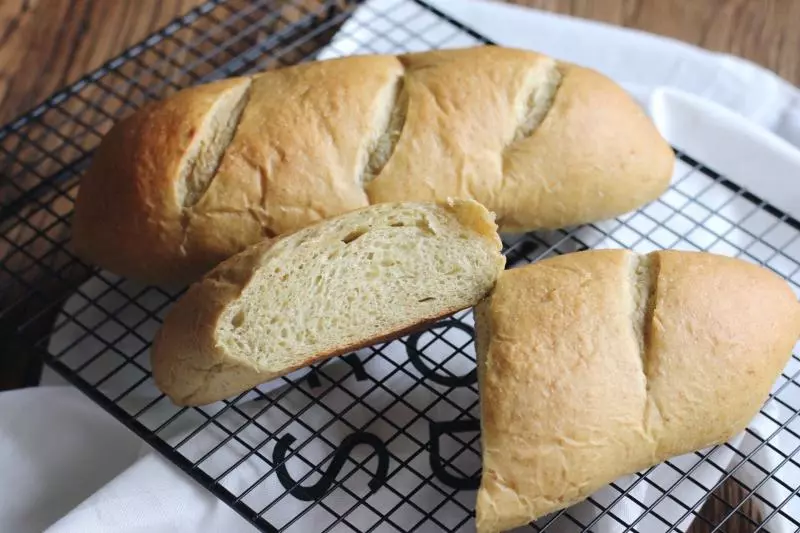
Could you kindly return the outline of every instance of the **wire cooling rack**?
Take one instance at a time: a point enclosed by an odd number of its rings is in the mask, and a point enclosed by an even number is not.
[[[143,286],[82,264],[68,249],[70,218],[80,175],[109,125],[150,99],[163,97],[186,85],[297,62],[357,53],[385,53],[471,45],[489,41],[419,0],[375,0],[364,4],[339,1],[215,0],[195,9],[1,130],[2,170],[0,220],[0,333],[7,358],[29,349],[206,488],[263,531],[470,531],[480,470],[478,408],[471,311],[462,312],[422,332],[328,361],[272,382],[227,401],[200,408],[176,408],[154,388],[150,374],[148,346],[165,312],[183,289]],[[679,457],[611,484],[582,504],[529,525],[531,531],[685,531],[731,531],[735,522],[749,531],[793,531],[800,527],[800,464],[796,458],[800,441],[800,360],[795,354],[774,387],[770,399],[745,434],[722,446]],[[621,247],[644,251],[667,248],[713,251],[763,264],[788,279],[797,293],[800,280],[800,223],[683,153],[678,152],[673,186],[657,201],[619,219],[573,229],[505,238],[509,268],[555,254],[597,247]],[[719,488],[736,487],[735,501]],[[711,517],[701,509],[710,504],[718,511]]]

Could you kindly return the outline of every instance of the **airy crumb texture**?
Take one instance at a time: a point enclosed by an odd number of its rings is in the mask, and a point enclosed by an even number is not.
[[[511,529],[581,501],[617,478],[649,467],[667,459],[727,441],[745,428],[762,406],[774,382],[786,364],[800,331],[800,306],[786,281],[768,270],[740,260],[704,253],[661,251],[642,256],[618,249],[568,254],[502,273],[491,296],[476,307],[476,343],[481,404],[483,471],[475,509],[478,533],[493,533]]]
[[[328,220],[281,239],[256,245],[220,265],[187,292],[169,313],[152,349],[154,377],[158,386],[178,404],[202,404],[220,400],[315,361],[376,342],[475,304],[490,291],[505,264],[492,214],[473,201],[460,201],[442,205],[418,203],[380,204]]]

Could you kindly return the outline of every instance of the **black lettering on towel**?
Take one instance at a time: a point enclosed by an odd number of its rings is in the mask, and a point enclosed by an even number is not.
[[[477,382],[477,371],[474,367],[470,372],[462,376],[455,376],[447,374],[439,373],[436,369],[428,367],[423,361],[421,352],[419,348],[419,342],[424,331],[410,335],[406,344],[406,349],[409,359],[413,365],[424,377],[438,384],[450,387],[468,386]],[[431,329],[447,328],[451,327],[459,329],[465,332],[474,338],[474,332],[473,328],[457,320],[444,320],[436,325]]]
[[[358,353],[352,353],[342,356],[342,359],[353,368],[353,374],[358,382],[359,381],[369,380],[370,378],[366,371],[363,363],[357,354]],[[317,388],[322,385],[318,374],[315,368],[313,366],[305,376],[306,381],[311,388]]]
[[[350,354],[343,356],[343,360],[347,363],[353,368],[354,376],[357,381],[362,381],[370,379],[368,374],[367,374],[363,363],[359,357],[357,353],[350,353]]]
[[[458,490],[478,490],[480,483],[480,471],[472,476],[467,478],[459,476],[455,476],[447,471],[442,459],[440,449],[440,439],[442,435],[470,432],[480,432],[480,421],[475,419],[471,420],[458,420],[447,422],[431,422],[429,427],[430,435],[430,452],[429,456],[431,469],[435,477],[444,484]]]
[[[304,501],[314,501],[322,498],[332,486],[352,451],[357,445],[364,444],[374,448],[378,461],[377,467],[368,486],[374,492],[386,482],[389,465],[389,455],[385,445],[378,437],[373,434],[365,432],[357,432],[347,436],[338,447],[328,468],[314,485],[306,487],[293,480],[287,469],[284,461],[289,451],[291,445],[296,439],[293,435],[287,434],[280,438],[273,451],[273,461],[277,464],[276,471],[279,481],[288,492],[298,499]]]

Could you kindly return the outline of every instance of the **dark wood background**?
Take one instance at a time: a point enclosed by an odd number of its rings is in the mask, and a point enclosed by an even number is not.
[[[204,0],[1,0],[0,5],[0,123],[5,123],[37,103],[59,88],[93,69],[177,16],[200,4]],[[676,38],[711,49],[730,53],[750,59],[775,71],[794,84],[800,83],[800,0],[515,0],[520,4],[643,30]]]
[[[0,125],[23,113],[61,87],[76,80],[179,15],[200,4],[204,0],[0,0]],[[515,3],[643,30],[675,38],[710,49],[734,54],[751,60],[771,69],[794,84],[800,83],[800,0],[514,0]],[[704,507],[702,514],[716,525],[741,500],[743,492],[736,484],[729,482]],[[722,525],[722,530],[733,533],[751,532],[756,528],[735,517]],[[14,385],[12,374],[6,373],[0,377],[0,390]],[[698,520],[692,528],[692,533],[701,533],[712,529]],[[748,503],[741,510],[752,517],[756,513]]]

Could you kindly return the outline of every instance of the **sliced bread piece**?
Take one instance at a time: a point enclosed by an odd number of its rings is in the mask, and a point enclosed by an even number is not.
[[[194,284],[169,312],[151,350],[154,379],[158,387],[178,405],[200,405],[223,399],[309,364],[387,339],[473,305],[489,293],[505,265],[493,214],[474,201],[451,201],[446,204],[420,203],[382,203],[329,219],[276,240],[262,242],[227,260]]]

